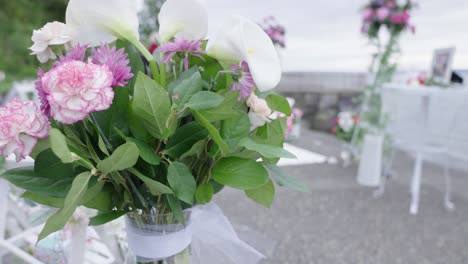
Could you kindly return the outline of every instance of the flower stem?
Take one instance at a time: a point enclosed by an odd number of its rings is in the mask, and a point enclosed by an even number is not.
[[[166,82],[167,84],[166,75],[166,64],[162,62],[160,65],[160,85],[164,88],[166,88]]]
[[[160,80],[160,73],[156,64],[156,62],[153,56],[147,49],[139,40],[135,39],[129,39],[129,40],[142,54],[148,61],[150,66],[153,77],[153,79],[157,81]],[[162,63],[161,66],[163,65]]]

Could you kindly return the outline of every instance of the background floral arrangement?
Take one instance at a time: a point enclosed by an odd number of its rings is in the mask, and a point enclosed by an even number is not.
[[[286,48],[286,43],[285,39],[286,35],[286,30],[284,26],[278,23],[278,22],[275,17],[271,16],[267,16],[269,17],[264,18],[260,25],[267,34],[271,39],[273,43],[274,44],[282,48]]]
[[[409,29],[414,33],[415,31],[415,26],[411,24],[410,19],[411,17],[410,12],[414,5],[410,0],[404,2],[393,0],[374,0],[364,6],[361,12],[362,18],[362,23],[361,32],[368,35],[371,38],[377,38],[379,31],[382,27],[386,27],[392,34],[398,34],[402,31]]]
[[[210,202],[213,195],[226,186],[245,191],[246,195],[255,201],[269,207],[274,200],[275,184],[300,189],[301,185],[281,172],[276,164],[280,158],[295,158],[282,148],[286,129],[286,118],[292,114],[289,104],[285,98],[270,92],[280,81],[281,71],[278,56],[271,40],[258,25],[243,17],[233,17],[226,22],[215,37],[207,41],[208,20],[206,6],[197,0],[169,0],[162,6],[159,16],[161,43],[154,57],[139,40],[137,11],[132,0],[70,0],[66,12],[66,23],[52,22],[33,32],[31,52],[42,62],[54,61],[39,69],[36,86],[41,102],[40,108],[32,101],[22,102],[15,98],[0,109],[0,156],[15,154],[18,161],[29,155],[35,159],[34,167],[19,168],[5,172],[0,176],[26,191],[22,196],[38,203],[58,208],[57,212],[49,218],[39,237],[41,239],[63,228],[77,207],[81,205],[98,210],[99,214],[90,220],[90,225],[101,225],[128,213],[145,223],[153,223],[156,214],[172,213],[179,222],[183,222],[183,209]],[[274,111],[284,113],[284,118],[271,116]],[[145,58],[148,66],[140,59]]]
[[[400,35],[407,29],[411,29],[414,34],[415,26],[410,23],[411,11],[416,5],[410,0],[403,1],[389,0],[373,0],[364,6],[361,13],[363,24],[361,31],[369,40],[370,44],[374,45],[376,49],[376,53],[372,57],[372,61],[369,70],[369,79],[361,99],[362,105],[361,110],[359,114],[360,120],[359,126],[353,131],[352,145],[357,149],[366,133],[380,133],[385,126],[386,118],[381,116],[381,104],[380,89],[382,85],[392,80],[397,67],[397,60],[400,53],[399,40]],[[382,28],[386,28],[388,35],[380,34]],[[358,151],[354,151],[356,155]]]
[[[356,115],[354,115],[350,112],[340,112],[337,117],[333,120],[333,127],[331,132],[340,140],[346,142],[351,142],[351,141],[353,137],[354,131],[359,123],[359,117]]]

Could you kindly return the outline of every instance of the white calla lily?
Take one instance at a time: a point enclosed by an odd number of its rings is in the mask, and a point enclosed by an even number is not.
[[[233,17],[222,26],[215,38],[209,41],[208,46],[208,54],[213,57],[221,61],[231,62],[246,61],[248,64],[255,83],[260,91],[266,91],[275,88],[278,84],[281,78],[281,66],[278,54],[271,40],[265,32],[255,23],[248,19],[241,17]]]
[[[167,0],[161,8],[159,16],[160,29],[159,32],[162,42],[166,42],[174,37],[187,39],[190,40],[198,40],[203,39],[206,37],[208,29],[208,13],[205,2],[202,0]]]
[[[70,0],[66,12],[66,24],[74,28],[77,33],[74,43],[86,44],[92,46],[97,46],[103,43],[109,43],[115,41],[117,38],[131,40],[135,41],[139,39],[139,35],[138,31],[139,25],[137,13],[137,6],[134,0]]]

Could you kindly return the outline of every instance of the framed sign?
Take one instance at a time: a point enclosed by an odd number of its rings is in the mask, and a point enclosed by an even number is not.
[[[446,85],[450,83],[452,68],[453,60],[455,51],[455,47],[450,47],[452,48],[436,49],[434,52],[431,69],[430,73],[431,79],[434,83]]]

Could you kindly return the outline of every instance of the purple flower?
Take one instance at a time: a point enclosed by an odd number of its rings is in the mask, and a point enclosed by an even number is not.
[[[195,56],[203,60],[204,60],[201,54],[206,54],[206,52],[201,49],[202,44],[202,40],[192,40],[180,39],[176,39],[172,42],[168,42],[163,44],[158,50],[158,51],[165,54],[161,61],[164,63],[170,62],[173,57],[178,53],[182,55],[184,59],[184,65],[186,71],[189,65],[188,58],[189,55]]]
[[[93,48],[92,52],[93,54],[90,58],[94,64],[103,65],[107,65],[110,71],[113,75],[113,79],[112,86],[117,86],[124,87],[128,82],[128,80],[134,76],[129,65],[129,61],[128,56],[123,48],[118,50],[114,47],[110,48],[109,44],[104,44],[97,48]]]
[[[230,91],[234,91],[238,90],[240,91],[239,98],[240,99],[248,98],[252,94],[253,90],[256,85],[252,76],[247,62],[243,61],[239,64],[231,64],[230,70],[234,72],[233,77],[233,81],[230,88]]]
[[[48,100],[47,99],[48,94],[44,91],[42,84],[42,78],[45,74],[43,70],[39,68],[38,73],[38,78],[35,82],[35,87],[41,104],[40,107],[41,112],[48,118],[50,119],[51,116],[50,111],[50,105]],[[57,61],[54,65],[58,63]]]
[[[383,21],[389,16],[390,12],[389,8],[385,7],[382,7],[377,10],[377,19],[378,17],[379,21]]]
[[[65,56],[61,56],[60,59],[53,64],[54,67],[58,67],[60,65],[65,62],[68,62],[73,60],[84,61],[85,54],[88,47],[89,46],[85,45],[82,46],[78,44],[78,45],[72,48]]]

